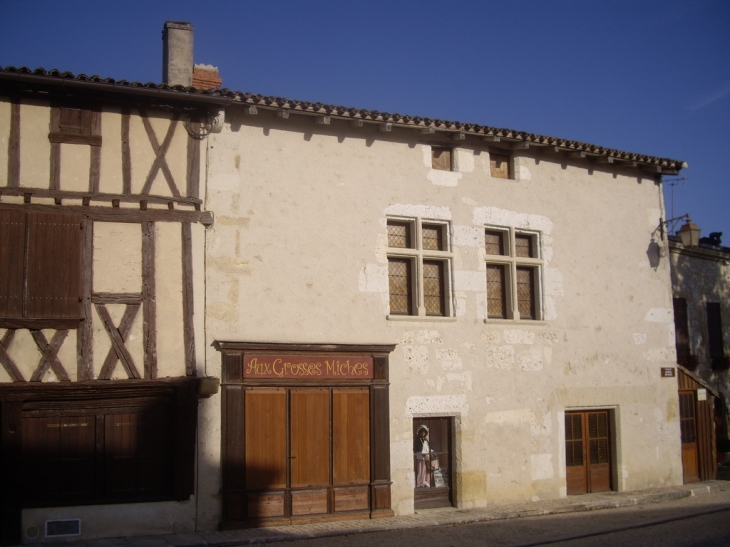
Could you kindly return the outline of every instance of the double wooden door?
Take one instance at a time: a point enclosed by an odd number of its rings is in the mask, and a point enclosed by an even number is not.
[[[609,411],[605,410],[593,411],[565,412],[566,465],[567,495],[607,491],[611,491],[611,441],[609,433]]]
[[[316,520],[339,513],[343,515],[369,511],[370,455],[370,416],[369,389],[365,387],[336,387],[268,388],[245,388],[245,464],[246,516],[250,519],[289,520],[293,522]]]

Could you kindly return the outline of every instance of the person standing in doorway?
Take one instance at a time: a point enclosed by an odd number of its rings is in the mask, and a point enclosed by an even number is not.
[[[421,487],[430,488],[430,475],[428,466],[430,451],[430,445],[428,439],[429,431],[427,425],[421,425],[418,429],[416,437],[414,439],[414,455],[416,459],[416,489]]]

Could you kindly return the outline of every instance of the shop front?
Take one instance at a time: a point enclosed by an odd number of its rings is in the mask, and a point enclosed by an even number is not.
[[[390,463],[388,359],[394,345],[307,345],[216,341],[216,348],[222,353],[222,474],[223,512],[222,529],[392,516],[390,497]]]

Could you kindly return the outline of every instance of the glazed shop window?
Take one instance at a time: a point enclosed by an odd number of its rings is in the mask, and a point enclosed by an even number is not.
[[[534,320],[542,319],[539,288],[543,264],[539,251],[539,234],[519,231],[511,228],[490,227],[485,230],[486,275],[487,291],[487,319]]]
[[[81,215],[38,212],[27,212],[21,209],[0,210],[0,264],[4,265],[5,273],[0,279],[0,327],[15,328],[75,328],[82,317],[80,264],[85,225]]]
[[[451,253],[449,249],[449,236],[447,223],[416,218],[414,219],[389,219],[387,223],[388,237],[388,262],[390,305],[390,316],[432,316],[451,317],[452,311],[449,296]]]

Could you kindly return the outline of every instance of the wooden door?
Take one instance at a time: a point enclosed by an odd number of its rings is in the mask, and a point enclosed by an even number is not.
[[[428,429],[428,440],[430,451],[430,456],[426,466],[428,487],[414,487],[414,505],[416,509],[439,507],[449,507],[453,505],[451,468],[452,458],[451,438],[452,424],[452,418],[444,417],[436,418],[418,418],[413,420],[413,427],[414,445],[420,429],[425,425]],[[414,472],[418,477],[420,461],[414,450]]]
[[[368,388],[338,388],[333,390],[332,398],[333,418],[333,476],[334,512],[357,511],[367,510],[369,505],[370,461],[370,397]]]
[[[252,518],[279,517],[285,516],[285,489],[287,485],[287,395],[285,389],[277,388],[246,389],[245,398],[245,480],[247,494],[247,517]]]
[[[607,410],[583,412],[566,412],[565,417],[566,461],[566,482],[568,495],[607,491],[611,491],[611,442],[609,432],[609,415]]]
[[[696,418],[695,397],[695,391],[679,391],[682,454],[683,474],[684,483],[690,483],[700,481],[699,473]]]
[[[245,473],[246,507],[245,518],[261,522],[308,522],[337,517],[333,514],[370,514],[370,391],[368,387],[339,388],[321,387],[273,388],[246,388],[245,393]]]
[[[290,401],[290,454],[291,516],[322,514],[328,513],[328,488],[330,480],[330,393],[328,388],[303,388],[291,390]]]

